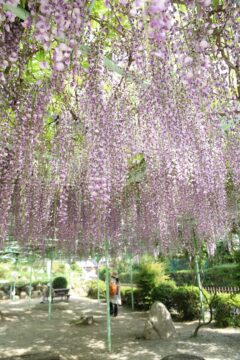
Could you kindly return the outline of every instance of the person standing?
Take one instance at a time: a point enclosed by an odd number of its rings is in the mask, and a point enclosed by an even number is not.
[[[120,286],[119,279],[117,275],[118,274],[112,274],[111,276],[109,288],[110,298],[110,315],[117,317],[118,313],[118,306],[121,305],[121,301]]]

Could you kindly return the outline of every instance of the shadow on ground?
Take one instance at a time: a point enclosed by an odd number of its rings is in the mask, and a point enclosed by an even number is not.
[[[23,354],[27,352],[55,351],[60,354],[62,360],[73,360],[84,359],[93,360],[97,359],[142,360],[158,360],[167,355],[175,353],[190,353],[203,356],[207,360],[240,360],[240,329],[216,329],[212,327],[200,330],[198,338],[190,338],[197,323],[176,323],[177,337],[170,341],[148,341],[141,339],[144,324],[147,314],[143,312],[132,311],[121,307],[118,318],[111,318],[112,348],[112,354],[108,353],[106,349],[106,305],[90,299],[73,297],[69,302],[55,302],[52,307],[52,318],[48,321],[48,305],[39,303],[39,299],[33,299],[30,305],[27,299],[15,302],[5,301],[0,303],[0,309],[2,316],[0,323],[0,359],[7,356]],[[90,314],[94,316],[94,325],[73,325],[70,321],[79,319],[83,315]]]

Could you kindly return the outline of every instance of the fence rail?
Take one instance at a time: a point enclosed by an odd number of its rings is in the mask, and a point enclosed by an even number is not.
[[[221,293],[236,294],[240,293],[240,287],[224,287],[212,286],[208,286],[203,288],[211,294],[212,293]]]

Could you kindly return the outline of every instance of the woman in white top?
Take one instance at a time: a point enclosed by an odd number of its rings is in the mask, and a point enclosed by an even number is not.
[[[110,315],[113,315],[115,318],[118,314],[118,305],[121,305],[121,299],[120,288],[119,279],[117,275],[113,274],[112,276],[111,274],[110,285]],[[115,290],[112,290],[113,289]]]

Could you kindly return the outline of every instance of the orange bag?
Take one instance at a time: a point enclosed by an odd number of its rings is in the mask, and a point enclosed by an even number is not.
[[[111,297],[112,297],[117,294],[117,284],[113,283],[110,283],[109,288],[109,292]]]

